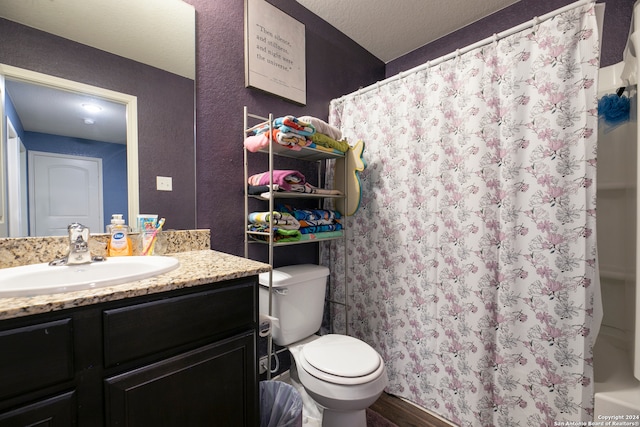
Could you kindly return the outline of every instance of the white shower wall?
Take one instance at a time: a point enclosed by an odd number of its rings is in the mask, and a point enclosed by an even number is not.
[[[634,352],[638,342],[635,324],[639,308],[636,297],[637,213],[637,167],[638,163],[637,140],[637,95],[632,100],[631,121],[612,127],[601,122],[598,135],[597,220],[598,251],[604,316],[594,351],[595,395],[595,420],[602,416],[640,415],[640,383],[634,376],[634,365],[640,365],[636,359],[640,356],[640,352]],[[623,84],[619,77],[624,64],[620,63],[600,70],[599,81],[599,96],[615,93]],[[636,378],[640,374],[636,368]],[[634,86],[631,92],[637,93]]]
[[[600,334],[608,337],[626,350],[632,351],[634,339],[636,255],[636,195],[637,149],[635,134],[635,123],[626,123],[613,127],[600,122],[598,145],[597,208],[597,225],[599,262],[604,314]],[[599,96],[614,93],[622,85],[617,77],[621,69],[619,64],[601,69],[600,76]]]

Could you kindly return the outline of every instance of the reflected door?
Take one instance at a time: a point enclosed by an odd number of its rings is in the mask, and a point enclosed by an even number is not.
[[[7,191],[8,213],[9,237],[23,237],[28,235],[28,213],[27,180],[27,165],[26,150],[8,116],[7,118],[7,160],[6,164],[7,168]]]
[[[31,236],[44,236],[67,235],[67,225],[73,222],[78,222],[88,227],[94,233],[103,232],[102,167],[102,160],[97,158],[74,156],[32,151],[29,156],[30,222]]]

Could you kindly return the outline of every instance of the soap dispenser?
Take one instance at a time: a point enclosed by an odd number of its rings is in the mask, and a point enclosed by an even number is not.
[[[129,230],[127,225],[126,225],[122,214],[112,214],[111,224],[107,225],[107,231],[110,235],[107,251],[107,256],[129,256],[133,254],[131,238],[128,236]]]

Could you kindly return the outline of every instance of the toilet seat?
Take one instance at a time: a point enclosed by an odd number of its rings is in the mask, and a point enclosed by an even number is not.
[[[366,343],[355,338],[343,335],[328,334],[302,346],[300,353],[301,367],[310,374],[322,380],[336,384],[351,385],[367,383],[379,377],[384,368],[384,364],[379,354]]]

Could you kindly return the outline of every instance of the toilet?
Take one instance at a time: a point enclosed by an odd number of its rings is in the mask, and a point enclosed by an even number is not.
[[[298,381],[313,400],[323,408],[323,427],[366,427],[366,408],[376,401],[388,383],[387,373],[383,359],[372,347],[360,340],[346,335],[332,334],[320,336],[314,334],[320,329],[322,321],[326,286],[329,269],[319,265],[303,264],[277,268],[272,271],[272,317],[277,318],[272,327],[272,335],[274,343],[288,348],[292,357],[291,376]],[[259,304],[261,314],[269,314],[269,273],[261,273],[260,277]]]

